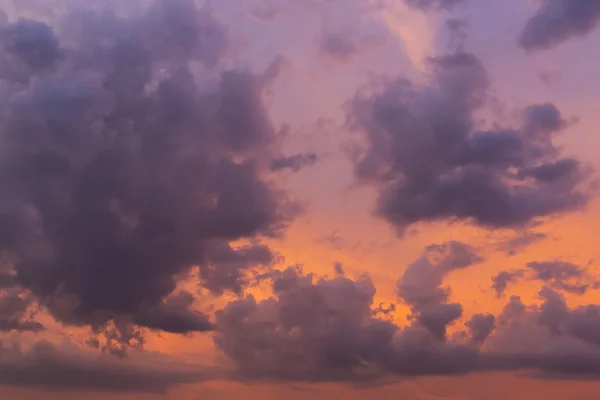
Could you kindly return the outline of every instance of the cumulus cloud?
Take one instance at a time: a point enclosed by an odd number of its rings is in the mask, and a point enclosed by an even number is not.
[[[434,337],[443,341],[446,337],[447,326],[462,316],[462,306],[457,303],[448,303],[451,292],[449,288],[442,287],[444,278],[454,270],[466,268],[484,260],[470,245],[455,241],[442,244],[436,244],[426,247],[421,257],[407,267],[397,283],[398,296],[411,307],[412,317]]]
[[[289,269],[274,277],[273,282],[274,297],[259,302],[250,296],[233,302],[216,314],[217,331],[214,338],[216,344],[234,363],[237,378],[255,380],[275,380],[320,382],[325,381],[344,381],[357,383],[378,379],[391,372],[408,375],[421,374],[455,373],[463,370],[465,358],[469,359],[472,349],[466,345],[439,342],[419,326],[402,330],[390,321],[374,317],[372,308],[375,288],[371,280],[366,277],[354,280],[341,276],[330,279],[316,279],[310,274],[304,274],[297,269]]]
[[[506,368],[533,368],[542,376],[570,378],[579,376],[597,379],[600,375],[599,363],[600,359],[600,348],[597,338],[600,325],[598,305],[588,305],[569,308],[561,294],[548,287],[543,287],[538,294],[543,301],[539,306],[525,306],[519,297],[513,296],[499,317],[500,322],[493,336],[487,342],[489,354],[494,354],[495,362],[504,364]]]
[[[520,126],[483,130],[477,128],[475,113],[484,107],[490,88],[487,72],[479,60],[471,54],[460,52],[430,58],[432,79],[427,85],[417,85],[406,79],[399,78],[364,88],[348,103],[347,112],[349,127],[358,132],[362,141],[354,155],[356,177],[362,182],[374,185],[378,190],[379,196],[376,205],[376,214],[388,221],[402,233],[410,226],[419,222],[450,221],[465,221],[487,228],[514,228],[526,226],[542,218],[581,209],[588,203],[588,193],[580,186],[587,176],[588,168],[576,159],[562,157],[552,142],[553,137],[569,124],[552,103],[533,104],[522,110]]]
[[[600,22],[600,3],[593,0],[574,1],[570,0],[543,0],[535,14],[527,21],[519,37],[519,45],[529,52],[553,48],[570,39],[583,36],[595,29]]]
[[[163,393],[174,385],[214,379],[362,383],[425,375],[453,375],[485,371],[531,370],[580,376],[600,375],[600,308],[596,305],[569,307],[562,292],[581,294],[599,285],[586,269],[569,263],[530,262],[524,270],[506,271],[494,278],[494,289],[499,296],[517,279],[534,279],[544,284],[538,305],[527,305],[514,296],[499,315],[484,313],[467,316],[444,282],[448,275],[483,262],[476,248],[458,241],[429,245],[396,281],[397,300],[411,309],[407,326],[396,322],[397,304],[376,301],[376,286],[368,276],[353,277],[337,262],[330,277],[320,278],[297,267],[280,271],[273,268],[282,258],[262,240],[282,235],[300,209],[272,179],[281,171],[296,172],[319,161],[315,153],[281,154],[279,135],[271,123],[262,98],[281,66],[276,61],[263,73],[227,69],[224,59],[230,40],[227,30],[208,10],[198,8],[192,0],[160,0],[129,16],[80,10],[55,25],[30,19],[0,21],[0,98],[0,332],[43,332],[34,310],[41,305],[61,324],[83,326],[93,333],[87,345],[128,359],[118,360],[92,351],[40,341],[27,348],[0,344],[0,384],[41,389]],[[430,81],[422,86],[401,78],[361,90],[348,104],[349,126],[361,133],[365,144],[354,161],[357,178],[378,188],[377,213],[401,232],[419,222],[464,221],[488,228],[523,228],[542,218],[584,208],[589,198],[582,185],[588,170],[576,159],[564,157],[551,140],[570,125],[554,104],[542,103],[523,108],[517,127],[480,128],[475,115],[486,106],[491,82],[479,59],[460,51],[429,59]],[[176,364],[150,353],[131,349],[143,346],[147,329],[172,333],[209,332],[232,369],[211,371],[195,366]],[[208,296],[235,295],[216,315],[206,314],[193,293],[176,284],[191,271]],[[352,56],[360,43],[338,34],[323,35],[320,50],[337,58]],[[425,11],[451,9],[464,1],[406,0],[408,4]],[[267,21],[298,2],[274,2],[254,15]],[[260,301],[247,291],[257,280],[270,282],[271,296]],[[544,237],[525,233],[504,246],[508,253]],[[464,22],[451,21],[456,48],[462,49]]]
[[[569,308],[561,294],[545,286],[540,292],[541,305],[524,305],[519,297],[513,296],[499,315],[475,314],[465,324],[466,330],[456,332],[443,340],[416,318],[406,326],[397,325],[377,312],[382,307],[374,305],[375,286],[367,276],[353,280],[343,276],[317,279],[311,274],[305,274],[298,268],[291,268],[273,275],[273,297],[260,301],[251,296],[232,302],[217,313],[215,343],[233,363],[235,379],[269,381],[305,381],[309,382],[342,381],[355,383],[380,382],[395,377],[466,374],[471,372],[533,370],[542,376],[546,374],[567,374],[571,376],[599,376],[600,346],[597,339],[600,313],[595,305]],[[437,303],[452,309],[453,304]]]
[[[468,329],[472,340],[479,343],[483,343],[492,333],[496,327],[495,325],[496,319],[495,315],[489,314],[474,314],[469,321],[466,322],[465,325]]]
[[[179,277],[197,265],[200,283],[216,295],[229,290],[239,294],[247,282],[246,272],[255,266],[269,267],[278,256],[259,241],[261,237],[281,235],[299,208],[268,178],[270,160],[280,154],[278,136],[263,105],[262,94],[276,74],[276,67],[263,74],[217,68],[228,45],[228,30],[206,10],[197,8],[192,0],[153,1],[143,12],[124,17],[81,8],[67,15],[62,23],[52,26],[37,20],[17,19],[0,27],[0,80],[3,100],[0,111],[0,191],[0,250],[14,260],[14,284],[31,292],[54,317],[65,324],[88,325],[98,332],[107,321],[118,320],[119,334],[126,343],[133,336],[125,321],[172,332],[203,331],[211,328],[205,317],[192,309],[189,295],[171,295]],[[246,245],[231,244],[242,239],[251,242]]]

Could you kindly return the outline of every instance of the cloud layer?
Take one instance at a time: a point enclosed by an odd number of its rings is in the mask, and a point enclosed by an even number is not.
[[[509,117],[498,114],[494,80],[481,59],[467,51],[469,22],[456,17],[444,22],[454,51],[426,58],[426,71],[394,69],[396,75],[357,83],[372,64],[391,59],[374,51],[394,29],[385,18],[386,1],[306,0],[253,0],[243,6],[225,1],[203,9],[194,0],[159,0],[146,2],[130,14],[108,7],[101,12],[90,3],[69,4],[51,19],[0,18],[0,385],[57,390],[165,393],[176,385],[209,381],[343,383],[354,385],[376,385],[412,377],[527,370],[538,377],[600,378],[600,305],[580,303],[600,284],[591,268],[555,258],[511,257],[505,271],[488,271],[489,249],[511,255],[552,235],[531,230],[549,219],[588,208],[594,191],[588,180],[594,169],[558,144],[576,120],[546,99],[523,107]],[[374,215],[390,224],[407,246],[432,242],[430,237],[408,242],[422,223],[463,223],[478,233],[511,232],[509,240],[476,245],[446,238],[425,246],[417,257],[399,262],[380,281],[381,271],[351,259],[335,262],[332,275],[312,273],[333,260],[280,268],[298,260],[286,260],[279,247],[303,254],[311,250],[302,236],[297,245],[280,241],[305,208],[295,201],[288,178],[301,171],[309,184],[333,175],[319,173],[323,165],[341,167],[335,181],[318,187],[337,189],[354,181],[375,192]],[[325,105],[331,93],[293,98],[298,85],[307,93],[318,85],[310,79],[333,80],[332,91],[352,83],[360,87],[338,112],[345,121],[323,147],[293,148],[276,125],[284,106]],[[545,0],[523,29],[518,43],[528,52],[549,48],[592,31],[600,20],[597,3]],[[501,312],[467,313],[450,286],[450,277],[478,270],[472,276],[491,276],[491,297],[507,302]],[[248,52],[248,44],[231,34],[271,23],[283,30],[298,12],[305,21],[319,20],[310,33],[287,47],[285,34]],[[203,358],[185,347],[187,364],[148,350],[145,341],[163,336],[195,344],[208,340],[217,359],[206,369]],[[457,12],[466,0],[407,0],[394,12]],[[529,305],[511,291],[523,282],[536,286],[536,299]],[[330,153],[349,138],[353,134],[351,159],[341,162]],[[329,220],[329,215],[315,213],[294,235]],[[284,58],[293,79],[274,89]],[[282,43],[289,54],[272,58],[273,48]],[[425,24],[434,23],[437,14],[421,15]],[[407,27],[401,36],[408,49],[411,31]],[[318,60],[303,63],[302,51]],[[221,19],[228,11],[232,15],[228,25]],[[386,289],[393,291],[393,297],[381,298]],[[339,210],[362,211],[340,204]]]
[[[458,268],[465,268],[480,260],[470,248],[462,243],[452,242],[426,247],[421,258],[409,266],[398,284],[400,297],[410,304],[416,314],[408,325],[402,326],[375,316],[374,297],[376,291],[371,279],[365,277],[354,280],[343,276],[317,279],[297,268],[290,268],[272,277],[273,297],[260,301],[251,296],[231,303],[217,313],[215,343],[233,362],[237,379],[269,381],[343,381],[355,383],[380,382],[399,377],[430,375],[452,375],[489,371],[536,370],[540,377],[549,374],[598,377],[600,356],[597,338],[599,313],[596,305],[569,308],[561,294],[544,285],[539,292],[541,304],[525,306],[518,297],[513,296],[499,315],[475,314],[461,327],[456,325],[451,335],[446,335],[446,327],[461,318],[462,306],[448,302],[449,290],[440,287],[444,275]],[[412,296],[408,288],[416,290]],[[522,335],[528,335],[525,343]]]

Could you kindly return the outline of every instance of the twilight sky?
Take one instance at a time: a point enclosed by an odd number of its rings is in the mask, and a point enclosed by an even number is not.
[[[598,173],[600,80],[594,78],[600,68],[600,0],[0,0],[0,398],[29,400],[286,399],[526,400],[591,400],[600,397],[600,298]]]

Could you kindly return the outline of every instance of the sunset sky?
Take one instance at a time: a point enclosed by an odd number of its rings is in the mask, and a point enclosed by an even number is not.
[[[600,147],[600,0],[0,0],[0,399],[47,400],[385,399],[418,400],[593,400],[600,398],[600,190],[598,151]]]

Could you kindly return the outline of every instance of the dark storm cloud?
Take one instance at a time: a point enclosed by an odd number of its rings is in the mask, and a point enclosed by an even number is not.
[[[375,213],[394,225],[401,234],[414,223],[440,221],[466,221],[488,228],[515,228],[525,226],[542,218],[581,209],[588,203],[588,194],[579,187],[588,175],[589,169],[573,158],[561,158],[559,151],[552,144],[552,138],[568,125],[556,107],[549,103],[530,105],[523,110],[521,126],[516,128],[496,128],[492,130],[478,130],[474,113],[485,105],[489,90],[487,72],[478,59],[469,54],[460,52],[430,59],[432,78],[428,85],[420,86],[401,78],[361,90],[347,106],[348,126],[362,134],[365,142],[355,155],[355,173],[360,181],[374,185],[380,190]]]
[[[182,290],[182,292],[168,296],[162,303],[155,307],[142,310],[135,315],[135,322],[140,325],[173,333],[181,333],[212,330],[212,325],[206,315],[193,309],[194,297],[191,293]]]
[[[302,153],[296,154],[289,156],[282,156],[274,159],[271,163],[270,167],[272,171],[286,170],[287,169],[297,172],[303,168],[308,166],[313,165],[318,161],[318,156],[314,153]]]
[[[570,39],[583,36],[591,32],[600,22],[600,3],[594,0],[543,0],[535,14],[527,21],[519,37],[519,45],[527,51],[534,51],[552,48]]]
[[[417,8],[423,11],[438,10],[451,10],[454,8],[467,3],[467,0],[404,0],[406,4],[412,7]]]
[[[12,331],[23,332],[25,331],[38,332],[44,329],[43,325],[34,320],[34,316],[31,309],[33,301],[32,297],[18,290],[12,290],[0,291],[0,332],[7,332]]]
[[[454,241],[443,244],[435,244],[427,246],[419,259],[412,263],[405,269],[404,273],[397,283],[398,296],[411,307],[412,317],[438,340],[444,340],[446,336],[446,329],[448,325],[462,316],[462,305],[448,302],[451,293],[449,288],[442,287],[443,281],[448,274],[458,269],[466,268],[483,260],[472,247],[466,244]]]
[[[0,384],[10,386],[62,391],[69,390],[124,392],[165,393],[168,388],[177,384],[199,382],[206,379],[208,373],[192,368],[184,368],[164,360],[151,360],[145,364],[112,360],[105,358],[95,357],[74,348],[58,348],[47,342],[41,341],[36,343],[29,349],[21,349],[19,345],[0,344]]]
[[[178,277],[198,265],[201,283],[215,295],[229,290],[240,293],[253,266],[269,267],[277,257],[257,240],[262,236],[279,236],[299,209],[264,176],[269,172],[268,161],[278,154],[276,135],[262,102],[263,91],[276,74],[276,65],[261,76],[234,70],[217,73],[209,69],[219,63],[228,42],[226,30],[208,11],[197,9],[192,0],[158,0],[143,13],[126,18],[82,9],[69,15],[57,30],[39,21],[21,20],[8,23],[0,32],[3,84],[0,140],[0,250],[15,259],[16,283],[33,293],[61,323],[91,326],[98,333],[109,320],[119,321],[115,335],[126,342],[137,336],[123,320],[172,332],[203,331],[211,328],[204,315],[193,310],[188,295],[171,295]],[[229,243],[248,238],[251,244],[236,247]],[[197,74],[203,74],[203,84],[198,83]]]

